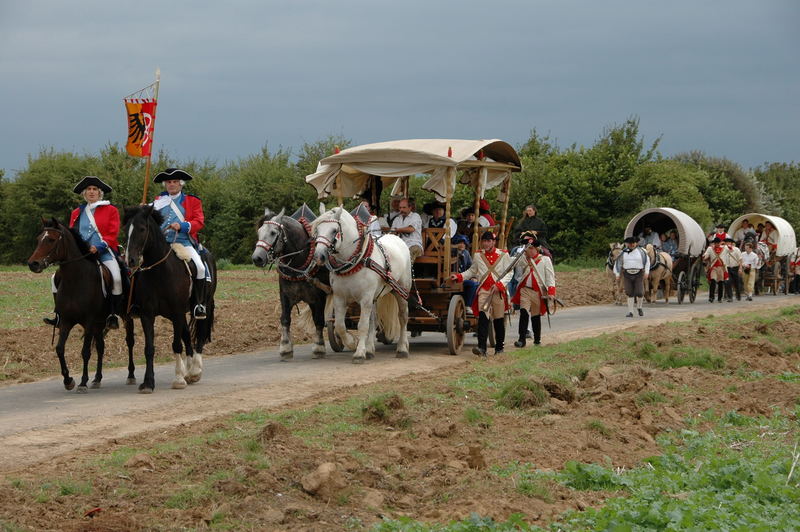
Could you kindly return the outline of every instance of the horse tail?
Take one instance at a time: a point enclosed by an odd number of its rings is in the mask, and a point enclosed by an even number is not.
[[[316,326],[314,322],[313,313],[310,306],[304,303],[302,304],[298,303],[299,312],[296,321],[297,329],[302,331],[308,336],[313,338],[316,333]]]
[[[376,320],[381,326],[384,335],[389,342],[395,342],[400,336],[400,332],[399,309],[396,298],[391,291],[378,299],[376,307]]]
[[[189,324],[193,346],[201,346],[212,341],[212,333],[215,315],[215,305],[213,299],[206,305],[206,318],[202,320],[198,320],[191,316]]]
[[[326,296],[325,308],[324,311],[324,318],[326,322],[332,319],[334,310],[333,301],[334,299],[332,293]]]

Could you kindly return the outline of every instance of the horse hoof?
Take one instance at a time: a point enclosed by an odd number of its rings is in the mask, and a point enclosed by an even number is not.
[[[73,378],[71,378],[66,382],[65,382],[64,386],[67,391],[72,390],[75,386],[75,382]]]
[[[324,359],[325,357],[325,352],[320,352],[322,353],[312,353],[312,359]]]
[[[201,379],[201,374],[196,374],[198,375],[187,375],[186,379],[185,379],[188,384],[193,384],[199,382]]]
[[[79,385],[77,389],[76,388],[76,393],[80,394],[84,394],[88,393],[88,388],[84,385]]]
[[[188,386],[186,380],[177,380],[172,382],[171,388],[174,389],[184,389]]]
[[[374,359],[375,355],[373,354],[375,353],[369,352],[366,353],[366,358],[367,360],[371,360]]]
[[[407,358],[409,357],[409,353],[406,351],[398,351],[396,354],[396,358]]]
[[[90,387],[93,389],[97,389],[101,388],[101,381],[93,381]]]
[[[352,362],[354,364],[364,364],[364,363],[366,359],[363,357],[353,357]]]
[[[126,383],[128,385],[135,385],[136,383],[136,379],[134,378],[127,378]]]
[[[280,356],[280,361],[285,362],[289,361],[293,359],[293,352],[289,352],[287,353],[281,353]]]
[[[140,385],[139,389],[139,393],[142,394],[152,394],[154,391],[154,389],[149,387],[145,387],[144,385]]]

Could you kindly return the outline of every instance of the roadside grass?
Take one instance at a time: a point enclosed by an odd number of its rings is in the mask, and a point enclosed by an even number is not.
[[[241,467],[278,471],[285,465],[280,457],[267,458],[262,431],[268,423],[278,423],[309,448],[325,451],[339,448],[342,435],[361,434],[379,436],[398,420],[405,419],[408,440],[415,440],[414,423],[444,405],[456,405],[468,425],[491,430],[502,416],[525,417],[549,396],[542,383],[548,380],[574,392],[577,382],[599,366],[647,363],[666,368],[694,365],[715,372],[720,369],[715,352],[681,346],[657,347],[641,336],[627,332],[513,352],[506,359],[474,363],[468,371],[439,380],[423,380],[413,393],[398,394],[389,383],[369,385],[347,399],[279,412],[255,410],[224,418],[208,431],[145,447],[120,447],[90,461],[85,469],[133,501],[153,501],[137,487],[126,464],[136,454],[145,453],[155,461],[164,486],[156,503],[166,509],[199,510],[210,516],[209,528],[258,528],[258,524],[222,511],[207,513],[207,508],[220,508],[236,498],[217,489],[220,482],[253,483],[238,472]],[[722,509],[742,519],[746,529],[763,513],[777,529],[798,528],[798,470],[790,479],[792,438],[798,433],[799,405],[793,416],[775,413],[772,417],[749,417],[737,412],[707,410],[689,420],[687,429],[663,435],[658,439],[664,453],[631,470],[620,471],[607,464],[568,463],[556,473],[538,471],[534,464],[514,462],[488,468],[491,474],[507,482],[504,489],[547,502],[552,500],[554,482],[575,490],[601,490],[621,493],[602,508],[566,514],[553,527],[569,530],[603,529],[626,530],[624,522],[632,527],[701,528],[725,515]],[[79,507],[94,488],[67,475],[33,481],[17,477],[4,479],[31,503],[49,506],[58,498],[60,507]],[[443,525],[429,525],[404,518],[381,522],[372,529],[385,531],[542,530],[527,524],[523,516],[512,515],[503,523],[475,515],[465,520]],[[609,439],[615,430],[602,419],[590,419],[584,428]],[[672,401],[657,391],[647,390],[636,397],[637,404],[648,405]],[[370,464],[371,455],[354,449],[350,454],[361,463]],[[329,502],[341,506],[351,505],[354,494],[350,493]],[[692,326],[719,327],[721,319],[704,319]],[[786,372],[774,378],[796,383],[799,374]],[[459,485],[435,497],[458,497]],[[403,481],[403,467],[386,470]],[[228,454],[217,458],[214,449],[225,449]],[[377,412],[375,419],[364,416],[368,412]],[[732,379],[738,374],[732,371],[724,374]]]

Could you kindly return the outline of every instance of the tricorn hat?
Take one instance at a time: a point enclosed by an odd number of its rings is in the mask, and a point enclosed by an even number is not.
[[[481,240],[496,240],[496,237],[493,232],[489,231],[485,231],[481,236]]]
[[[452,244],[456,244],[460,242],[462,242],[467,245],[470,243],[469,239],[466,235],[460,234],[456,234],[451,238],[451,242]]]
[[[157,174],[153,179],[153,183],[161,183],[167,180],[178,180],[189,181],[193,179],[191,175],[184,171],[180,169],[174,168],[169,168]]]
[[[726,237],[724,240],[724,242],[735,242],[735,240],[734,239],[730,237]]]
[[[105,193],[108,193],[112,191],[112,187],[103,182],[102,180],[95,176],[86,176],[78,183],[77,183],[73,189],[73,192],[80,193],[89,186],[96,186]]]
[[[719,243],[723,241],[718,237],[714,237],[714,240],[713,238],[712,243]]]
[[[525,231],[520,234],[520,245],[529,245],[538,246],[539,244],[537,234],[537,232],[531,230],[529,231]]]
[[[624,243],[633,243],[638,242],[637,238],[633,236],[629,236],[624,239]]]
[[[722,228],[722,229],[726,228],[726,225],[724,223],[720,222],[715,225],[715,228]]]

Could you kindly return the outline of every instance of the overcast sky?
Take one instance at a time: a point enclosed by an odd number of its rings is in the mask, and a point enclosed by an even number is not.
[[[358,144],[405,138],[502,138],[517,146],[528,139],[532,129],[555,138],[561,146],[593,144],[605,128],[637,115],[647,142],[663,135],[661,150],[667,156],[694,148],[753,167],[764,162],[800,160],[800,2],[794,0],[552,1],[327,0],[323,1],[211,1],[0,0],[0,105],[2,109],[0,164],[9,178],[43,147],[96,154],[109,142],[125,143],[126,123],[122,97],[151,83],[157,66],[162,74],[154,144],[180,159],[210,159],[221,163],[256,153],[261,147],[294,149],[336,133]]]

